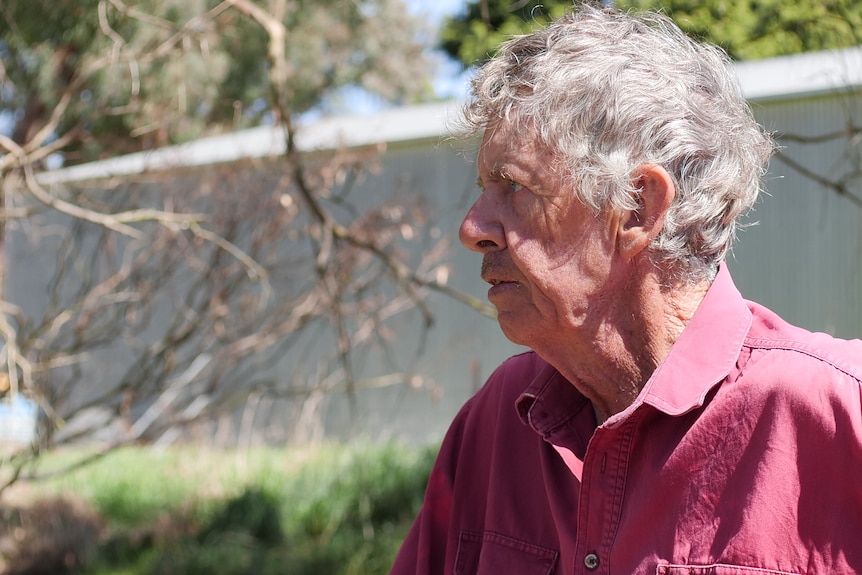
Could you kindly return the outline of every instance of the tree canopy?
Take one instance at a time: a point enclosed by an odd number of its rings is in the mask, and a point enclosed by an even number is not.
[[[801,0],[797,2],[773,0],[616,0],[615,5],[624,10],[663,10],[688,34],[721,46],[734,60],[747,60],[851,46],[862,43],[862,3],[851,0]],[[467,67],[487,59],[501,42],[513,35],[527,32],[572,9],[572,0],[473,0],[468,3],[465,11],[447,19],[441,33],[441,47],[450,55]]]
[[[283,24],[286,33],[284,87],[293,114],[304,112],[341,87],[355,84],[394,102],[412,101],[430,94],[429,69],[417,33],[420,23],[409,15],[402,0],[289,0],[283,1],[219,0],[84,0],[58,3],[47,0],[5,0],[0,7],[0,115],[6,118],[16,144],[28,144],[51,120],[59,106],[64,106],[55,126],[50,126],[51,138],[62,138],[74,131],[63,151],[68,163],[181,142],[213,132],[256,125],[268,120],[273,110],[268,102],[272,90],[268,33],[254,15],[268,14]]]

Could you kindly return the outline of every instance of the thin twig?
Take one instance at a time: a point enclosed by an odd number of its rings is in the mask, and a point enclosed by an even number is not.
[[[834,191],[839,195],[846,198],[858,207],[862,209],[862,199],[851,192],[845,182],[833,181],[807,168],[800,163],[792,159],[785,154],[778,152],[775,157],[782,162],[802,175],[823,186]]]
[[[261,281],[263,288],[260,307],[264,308],[269,300],[272,291],[269,281],[269,275],[266,269],[262,266],[253,258],[225,238],[206,229],[194,222],[189,222],[189,229],[193,234],[203,239],[212,243],[230,254],[248,268],[250,278]]]

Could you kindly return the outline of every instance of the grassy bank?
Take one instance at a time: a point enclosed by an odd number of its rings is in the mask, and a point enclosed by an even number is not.
[[[157,451],[146,448],[121,449],[82,469],[45,481],[17,486],[3,495],[0,552],[6,573],[74,573],[100,575],[175,575],[218,574],[366,575],[385,574],[419,506],[436,447],[413,449],[398,445],[366,446],[328,446],[312,449],[260,449],[238,452],[213,451],[189,447]],[[41,472],[59,468],[82,453],[53,454],[40,465]]]

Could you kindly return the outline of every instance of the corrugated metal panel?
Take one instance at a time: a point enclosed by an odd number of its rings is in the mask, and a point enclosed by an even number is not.
[[[776,158],[772,161],[767,178],[768,195],[763,196],[750,220],[759,221],[757,225],[742,232],[729,264],[741,290],[746,297],[768,306],[788,320],[809,329],[847,337],[862,337],[862,207]],[[767,103],[754,108],[758,120],[770,130],[797,137],[812,138],[843,131],[850,125],[862,126],[862,94],[845,94],[813,99]],[[816,144],[795,142],[789,137],[780,138],[781,154],[826,179],[844,182],[851,193],[862,200],[862,147],[857,134],[854,147],[845,134]]]
[[[774,160],[767,182],[769,193],[762,198],[752,219],[761,223],[743,232],[729,263],[743,295],[768,306],[797,325],[846,337],[862,337],[862,208]],[[463,305],[436,294],[432,296],[437,322],[424,345],[425,354],[411,366],[417,373],[427,374],[445,391],[436,403],[403,385],[397,394],[390,388],[363,393],[358,401],[366,417],[363,430],[373,435],[391,433],[421,438],[443,429],[458,407],[504,357],[520,350],[504,339],[495,321],[478,317]],[[423,128],[424,140],[391,145],[383,156],[381,172],[357,185],[356,193],[371,196],[406,186],[429,199],[429,217],[438,221],[440,237],[451,238],[449,279],[451,284],[484,300],[485,287],[478,276],[480,258],[458,246],[457,227],[472,198],[476,167],[446,146],[438,146],[436,131]],[[845,94],[801,100],[759,101],[755,109],[759,120],[771,130],[803,136],[815,136],[842,129],[849,122],[862,126],[862,93],[851,97]],[[785,142],[787,156],[828,178],[836,178],[858,168],[859,157],[849,157],[846,137],[813,145]],[[31,247],[10,237],[11,263],[26,272],[12,275],[13,292],[32,299],[39,272],[34,270],[34,261],[45,271],[53,268],[50,252],[44,252],[49,261],[33,260]],[[330,421],[342,420],[348,404],[335,398],[328,412]],[[395,327],[401,340],[416,332],[415,323]],[[121,167],[129,174],[146,167],[137,161]],[[437,116],[444,107],[424,109],[434,114],[443,134],[445,122]],[[862,198],[862,177],[851,182],[854,192]],[[381,131],[353,129],[350,133],[385,136]],[[416,122],[399,116],[399,128]],[[15,261],[15,249],[22,250]]]

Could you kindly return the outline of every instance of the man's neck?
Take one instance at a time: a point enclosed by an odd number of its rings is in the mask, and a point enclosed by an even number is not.
[[[702,301],[709,287],[708,282],[671,288],[663,287],[652,272],[637,280],[626,282],[624,297],[620,297],[614,311],[592,335],[594,340],[588,353],[559,354],[555,357],[543,357],[553,365],[586,396],[593,402],[598,423],[623,410],[633,403],[656,369],[667,356]]]

